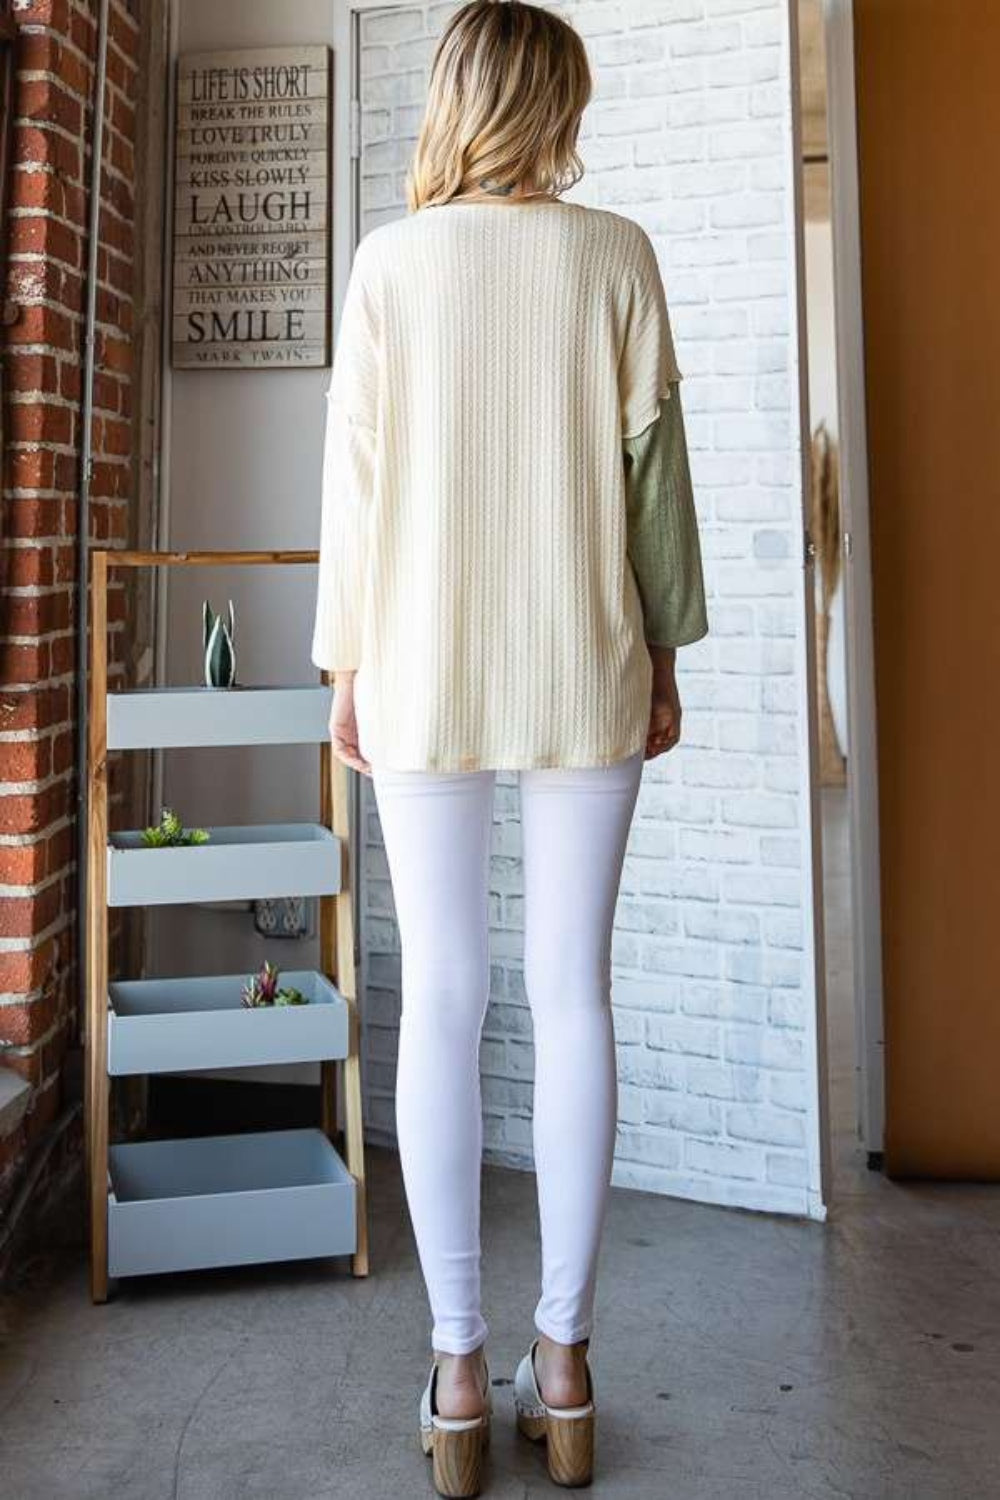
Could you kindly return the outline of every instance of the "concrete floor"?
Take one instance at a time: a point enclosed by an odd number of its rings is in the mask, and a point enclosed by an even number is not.
[[[639,1500],[974,1500],[1000,1494],[1000,1191],[991,1188],[895,1185],[864,1170],[852,1137],[853,1058],[849,1006],[849,936],[838,898],[835,802],[830,853],[831,1055],[837,1171],[835,1211],[827,1227],[721,1210],[619,1190],[612,1194],[592,1360],[600,1409],[596,1496]],[[370,1152],[374,1276],[355,1283],[343,1270],[315,1264],[135,1281],[103,1309],[88,1305],[79,1234],[53,1245],[0,1312],[0,1493],[4,1500],[284,1500],[405,1500],[434,1493],[415,1435],[417,1398],[426,1374],[427,1316],[394,1156]],[[537,1266],[533,1178],[491,1167],[484,1179],[485,1278],[497,1415],[486,1490],[499,1500],[551,1494],[540,1453],[513,1435],[509,1379],[530,1332]]]

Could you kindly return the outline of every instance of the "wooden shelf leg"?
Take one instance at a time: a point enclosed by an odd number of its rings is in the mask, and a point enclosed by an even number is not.
[[[365,1174],[360,1056],[360,1040],[357,1009],[352,1000],[349,1004],[350,1022],[350,1051],[344,1062],[345,1126],[345,1156],[347,1168],[355,1179],[357,1186],[356,1210],[357,1228],[356,1250],[352,1258],[352,1273],[356,1276],[367,1276],[369,1268],[367,1201]]]
[[[333,1060],[323,1060],[320,1065],[321,1087],[321,1127],[324,1133],[332,1143],[336,1144],[338,1133],[337,1100],[337,1062]]]
[[[90,1287],[93,1303],[104,1303],[108,1295],[108,1163],[110,1092],[107,1063],[108,930],[107,905],[107,836],[108,814],[106,697],[107,693],[107,555],[101,550],[94,553],[90,600],[92,636],[92,660],[89,705],[89,776],[88,821],[86,1022],[85,1118],[87,1179],[90,1237]]]
[[[340,840],[342,863],[340,889],[336,896],[324,899],[321,911],[321,962],[323,970],[334,980],[349,1009],[349,1052],[343,1063],[343,1075],[345,1163],[357,1186],[356,1216],[357,1224],[356,1248],[352,1258],[352,1273],[363,1277],[369,1272],[368,1231],[360,1060],[360,1028],[356,1002],[356,974],[354,957],[353,876],[348,768],[334,754],[328,741],[321,746],[321,818]],[[335,1119],[336,1097],[329,1098],[330,1085],[324,1080],[324,1129],[327,1117]]]

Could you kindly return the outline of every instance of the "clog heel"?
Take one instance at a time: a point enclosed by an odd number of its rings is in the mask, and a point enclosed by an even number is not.
[[[484,1360],[484,1411],[480,1416],[468,1419],[452,1419],[441,1417],[437,1411],[436,1388],[439,1365],[435,1360],[421,1398],[420,1409],[421,1445],[424,1453],[433,1457],[433,1479],[438,1494],[453,1500],[462,1500],[479,1495],[482,1487],[483,1455],[489,1444],[492,1409],[492,1398],[488,1369]]]
[[[553,1483],[575,1487],[589,1485],[593,1477],[596,1415],[592,1375],[588,1364],[586,1369],[588,1396],[586,1404],[571,1408],[551,1407],[544,1402],[538,1386],[534,1363],[537,1338],[518,1366],[514,1384],[514,1396],[518,1430],[531,1441],[546,1441],[548,1471]]]

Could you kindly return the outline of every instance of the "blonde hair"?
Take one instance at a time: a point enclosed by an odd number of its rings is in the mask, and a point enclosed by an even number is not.
[[[583,165],[575,147],[580,120],[592,90],[591,77],[584,45],[574,28],[551,12],[519,0],[472,0],[453,15],[438,44],[432,64],[426,110],[406,184],[409,210],[446,202],[487,182],[498,189],[529,182],[533,191],[554,196],[572,186],[583,175]]]

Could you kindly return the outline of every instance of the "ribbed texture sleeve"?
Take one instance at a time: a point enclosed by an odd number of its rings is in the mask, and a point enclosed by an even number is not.
[[[669,397],[672,384],[682,378],[676,360],[664,288],[652,244],[645,234],[640,233],[636,240],[636,252],[630,274],[630,292],[628,318],[620,371],[623,434],[626,438],[641,434],[657,416],[660,401]]]
[[[636,576],[628,557],[623,438],[678,377],[664,294],[651,244],[637,224],[613,213],[565,203],[500,201],[434,206],[369,232],[360,246],[339,330],[330,390],[323,482],[321,547],[313,657],[321,666],[357,668],[354,697],[361,751],[376,767],[441,770],[604,764],[640,749],[648,727],[652,673]]]
[[[623,440],[626,479],[627,551],[639,587],[647,643],[674,648],[695,642],[707,634],[708,629],[700,545],[679,385],[673,385],[669,397],[660,399],[658,415],[642,434]]]
[[[370,283],[368,256],[359,252],[354,261],[345,300],[327,395],[321,499],[320,557],[311,657],[315,664],[331,671],[357,669],[361,663],[363,619],[370,554],[369,538],[374,510],[374,462],[378,416],[380,335],[376,291]]]

